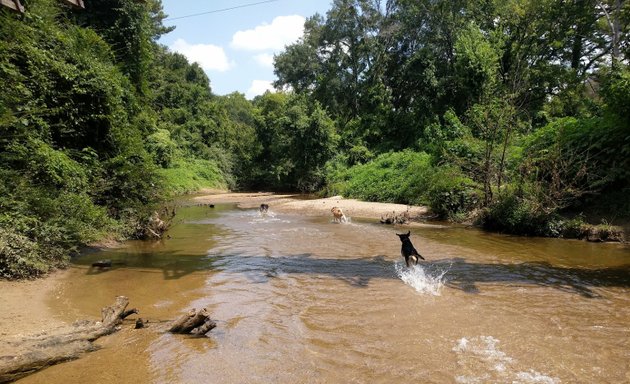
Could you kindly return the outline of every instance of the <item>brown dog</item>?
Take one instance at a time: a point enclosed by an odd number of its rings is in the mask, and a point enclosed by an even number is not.
[[[340,207],[333,207],[331,210],[332,213],[334,217],[334,221],[342,223],[347,222],[347,219]]]

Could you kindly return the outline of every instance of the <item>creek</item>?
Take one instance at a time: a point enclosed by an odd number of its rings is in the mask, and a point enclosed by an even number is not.
[[[395,233],[409,230],[356,218],[345,224],[331,223],[331,217],[313,217],[272,212],[264,217],[255,209],[238,209],[234,204],[217,204],[215,208],[195,206],[181,207],[167,239],[157,242],[129,242],[125,247],[89,254],[75,260],[68,275],[48,302],[59,319],[70,322],[95,316],[118,295],[126,295],[150,326],[136,331],[130,321],[116,334],[98,340],[102,348],[77,360],[54,366],[22,379],[20,383],[371,383],[630,383],[630,247],[618,244],[597,244],[571,240],[514,237],[483,232],[472,228],[441,225],[410,227],[412,243],[427,260],[407,270],[400,255],[400,242]],[[166,323],[192,308],[207,308],[218,325],[204,339],[158,332]],[[114,267],[106,271],[90,267],[92,261],[111,258]]]

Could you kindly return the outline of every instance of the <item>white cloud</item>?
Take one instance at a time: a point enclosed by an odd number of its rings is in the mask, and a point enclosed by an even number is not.
[[[259,64],[264,67],[273,68],[273,55],[268,53],[262,53],[264,54],[259,54],[254,56],[254,60]]]
[[[268,90],[273,92],[274,88],[271,81],[263,80],[253,80],[249,88],[246,93],[246,95],[250,100],[256,96],[261,95]]]
[[[222,72],[229,70],[232,66],[227,57],[223,48],[222,47],[209,44],[190,44],[182,39],[178,39],[169,47],[173,51],[178,52],[186,56],[189,61],[198,63],[205,70],[212,70]]]
[[[269,50],[278,51],[283,50],[285,46],[294,42],[303,35],[305,17],[298,15],[293,15],[289,16],[278,16],[269,24],[264,23],[252,29],[242,31],[238,31],[232,36],[231,46],[236,49],[255,51],[264,51]]]

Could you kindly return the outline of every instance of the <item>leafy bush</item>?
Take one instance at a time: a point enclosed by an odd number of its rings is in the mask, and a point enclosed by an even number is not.
[[[86,171],[81,164],[73,160],[64,152],[53,149],[49,144],[37,139],[31,139],[24,144],[16,143],[8,148],[7,155],[22,162],[23,172],[33,179],[40,183],[71,191],[79,191],[84,189],[87,185],[87,175]]]
[[[177,144],[171,139],[169,130],[163,129],[158,129],[156,132],[148,136],[146,142],[147,150],[153,155],[155,163],[163,168],[168,168],[172,162],[177,150]]]
[[[570,219],[564,220],[562,227],[562,237],[567,238],[576,238],[580,239],[584,237],[587,230],[588,226],[585,222],[583,217],[579,216]]]
[[[19,278],[46,273],[49,269],[65,265],[71,253],[77,250],[77,247],[98,239],[117,228],[117,224],[107,216],[105,207],[95,205],[87,194],[61,190],[50,189],[43,186],[32,186],[23,177],[5,171],[0,174],[9,177],[0,188],[0,277],[9,278]]]
[[[384,153],[368,163],[351,167],[347,169],[339,169],[328,179],[329,189],[329,194],[340,194],[349,197],[372,201],[412,204],[422,204],[427,202],[426,198],[434,170],[431,164],[431,156],[423,152],[415,152],[408,150],[402,152]]]
[[[612,70],[605,76],[602,89],[602,95],[606,104],[609,113],[617,115],[625,120],[626,125],[630,123],[630,66],[624,65],[619,65],[618,68]]]
[[[442,167],[437,169],[433,175],[428,193],[428,198],[432,211],[443,217],[447,218],[452,221],[463,221],[474,209],[478,207],[482,199],[483,193],[478,184],[469,178],[463,175],[461,171],[454,167]]]
[[[48,247],[42,250],[42,245],[36,241],[30,239],[26,236],[10,230],[0,227],[0,278],[10,279],[19,278],[25,278],[40,275],[47,272],[52,268],[63,266],[67,261],[68,255],[62,248],[56,247]]]
[[[484,228],[495,231],[519,235],[542,236],[558,237],[560,235],[562,228],[557,216],[544,211],[543,206],[534,198],[530,196],[525,197],[522,192],[516,192],[507,188],[490,206],[485,208],[480,218],[481,223]]]
[[[171,168],[158,170],[162,178],[165,189],[168,194],[172,195],[190,193],[204,188],[227,189],[226,179],[220,171],[215,163],[211,161],[198,159],[196,160],[176,160],[173,164]]]
[[[348,160],[350,165],[361,164],[373,159],[374,155],[368,148],[363,145],[355,145],[349,149],[348,154]]]

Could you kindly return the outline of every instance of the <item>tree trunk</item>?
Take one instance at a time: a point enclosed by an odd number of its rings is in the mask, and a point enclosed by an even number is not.
[[[39,335],[21,337],[13,340],[7,340],[0,342],[0,350],[11,352],[0,356],[0,383],[13,381],[60,362],[76,359],[86,352],[98,349],[92,342],[102,336],[108,335],[118,330],[118,326],[126,316],[139,312],[135,309],[125,310],[129,302],[128,297],[118,296],[113,306],[102,308],[102,321],[98,322],[85,320],[76,323],[71,326],[50,330]]]

